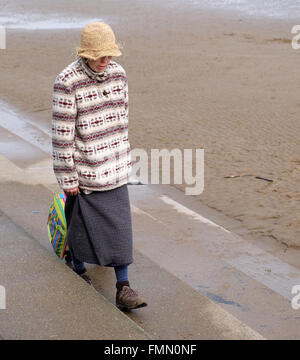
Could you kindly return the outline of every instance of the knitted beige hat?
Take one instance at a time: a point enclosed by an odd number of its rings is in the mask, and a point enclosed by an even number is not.
[[[115,42],[115,36],[111,27],[107,24],[103,22],[94,22],[85,26],[82,31],[81,36],[81,40],[80,47],[76,47],[77,56],[80,56],[88,59],[95,60],[100,57],[107,56],[118,56],[122,55],[121,50],[120,52],[119,48],[123,47]]]

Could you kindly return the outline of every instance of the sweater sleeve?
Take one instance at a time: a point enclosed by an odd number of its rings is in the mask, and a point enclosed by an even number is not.
[[[124,86],[124,105],[126,116],[126,121],[128,124],[129,116],[129,104],[128,87],[128,81],[125,73]]]
[[[74,91],[64,83],[62,75],[58,75],[54,82],[53,91],[52,116],[52,145],[53,167],[54,173],[60,186],[64,190],[71,189],[79,186],[78,176],[74,162],[74,154],[75,144],[74,140],[75,136],[75,124],[77,116],[77,109],[75,95]]]
[[[125,73],[124,92],[124,100],[125,116],[125,120],[128,127],[129,121],[129,104],[128,85],[128,80],[126,75]],[[128,181],[130,180],[130,176],[132,172],[132,161],[131,150],[130,150],[127,156],[127,165],[128,173],[127,177]],[[128,133],[126,141],[128,142],[128,146],[130,147],[129,139],[129,135]]]

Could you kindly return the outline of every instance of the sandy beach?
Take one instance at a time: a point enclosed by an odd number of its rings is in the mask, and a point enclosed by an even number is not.
[[[126,69],[129,85],[130,117],[129,135],[132,148],[155,149],[205,149],[205,173],[204,192],[197,197],[201,202],[241,222],[248,230],[248,236],[271,237],[291,247],[300,246],[300,136],[298,78],[300,50],[293,50],[291,46],[291,28],[296,24],[296,20],[271,20],[251,18],[233,13],[214,10],[204,10],[188,2],[170,1],[125,1],[120,0],[98,1],[86,0],[84,9],[80,0],[71,1],[29,0],[21,4],[15,0],[2,4],[1,13],[31,14],[67,23],[65,29],[7,29],[7,48],[0,51],[0,98],[17,107],[36,122],[50,129],[51,119],[52,86],[56,75],[68,64],[75,59],[75,48],[79,43],[81,28],[68,28],[68,22],[71,17],[87,23],[92,19],[98,18],[110,24],[114,30],[118,41],[124,43],[123,56],[116,60]],[[183,190],[186,185],[173,185]]]

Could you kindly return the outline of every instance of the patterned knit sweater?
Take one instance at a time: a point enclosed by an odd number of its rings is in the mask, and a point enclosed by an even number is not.
[[[78,186],[89,191],[103,191],[116,188],[128,182],[129,176],[132,169],[130,146],[128,135],[128,84],[125,70],[120,64],[111,60],[104,71],[96,73],[88,65],[85,59],[80,57],[63,69],[55,80],[53,90],[52,125],[53,169],[60,187],[65,190],[73,188]]]

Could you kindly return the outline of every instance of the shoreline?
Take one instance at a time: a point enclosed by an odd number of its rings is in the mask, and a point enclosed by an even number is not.
[[[151,148],[166,149],[205,148],[205,175],[204,192],[196,198],[205,204],[240,222],[249,229],[248,235],[270,236],[289,246],[300,246],[300,192],[298,182],[300,171],[299,130],[298,114],[300,103],[298,99],[297,68],[299,53],[291,48],[291,28],[295,23],[291,20],[263,20],[217,14],[216,10],[193,11],[187,6],[169,8],[167,3],[130,1],[128,7],[119,0],[112,3],[103,3],[102,11],[103,19],[115,19],[113,27],[117,38],[125,44],[123,56],[116,59],[126,70],[129,81],[130,116],[129,125],[129,135],[132,148],[143,148],[149,152]],[[11,103],[43,126],[50,126],[52,85],[56,75],[73,59],[72,52],[79,40],[81,29],[47,30],[17,30],[7,29],[7,49],[0,51],[2,78],[0,89],[0,98]],[[89,0],[85,11],[80,11],[80,1],[74,1],[74,11],[84,15],[93,13],[93,1]],[[61,10],[67,2],[51,3],[47,0],[43,5],[44,16],[50,8]],[[273,183],[247,177],[229,178],[224,177],[246,173],[272,179]],[[172,185],[182,190],[187,184]],[[13,0],[8,7],[15,6]]]
[[[57,16],[65,15],[70,18],[82,18],[87,15],[90,16],[95,15],[99,11],[100,16],[110,13],[110,17],[117,17],[109,10],[114,10],[114,7],[122,11],[126,8],[130,7],[135,10],[141,10],[152,6],[175,12],[188,10],[189,11],[203,13],[217,17],[230,17],[235,18],[237,17],[256,21],[257,20],[277,22],[278,21],[294,21],[299,20],[300,14],[300,5],[289,8],[287,3],[279,8],[272,7],[268,1],[262,6],[261,1],[257,1],[260,7],[252,1],[244,4],[239,3],[237,4],[231,3],[219,5],[214,2],[209,0],[205,3],[191,0],[165,0],[161,1],[155,0],[128,0],[127,5],[123,5],[119,0],[104,1],[96,7],[94,0],[85,0],[86,7],[82,8],[82,3],[78,0],[73,0],[71,8],[65,0],[60,3],[56,1],[55,6],[52,6],[50,0],[45,0],[42,6],[38,0],[29,0],[24,4],[20,4],[17,0],[7,1],[2,5],[0,17],[0,22],[3,26],[2,18],[7,20],[11,14],[11,21],[20,15],[23,21],[27,15],[32,18],[47,14],[44,19],[39,18],[39,22],[45,19],[48,20],[53,16],[57,22]],[[251,11],[249,5],[253,5]],[[106,17],[105,21],[109,21]]]

